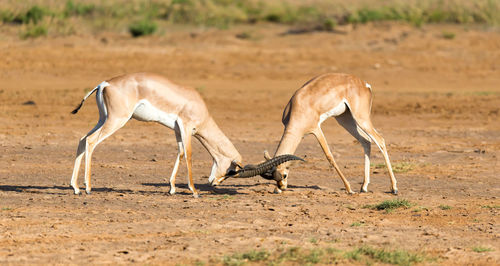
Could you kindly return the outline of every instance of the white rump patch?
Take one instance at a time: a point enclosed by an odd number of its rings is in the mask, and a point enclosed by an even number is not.
[[[320,120],[318,124],[320,124],[326,120],[328,118],[333,116],[337,116],[345,112],[346,111],[347,101],[346,99],[343,99],[340,104],[328,111],[320,115]]]
[[[108,86],[110,86],[110,84],[106,81],[101,82],[98,86],[100,86],[98,87],[104,88]]]
[[[138,102],[135,107],[132,117],[136,119],[141,121],[152,122],[157,122],[166,126],[172,129],[176,128],[175,127],[175,122],[180,118],[176,114],[172,114],[164,112],[155,107],[147,100],[143,99]]]

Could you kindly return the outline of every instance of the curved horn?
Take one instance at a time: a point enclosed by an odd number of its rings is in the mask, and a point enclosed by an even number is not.
[[[267,161],[255,166],[251,165],[249,166],[245,166],[242,170],[238,170],[237,177],[243,178],[247,178],[266,173],[268,171],[273,168],[278,166],[279,165],[288,161],[295,160],[299,160],[304,161],[303,159],[294,155],[287,154],[285,155],[281,155],[273,158]]]

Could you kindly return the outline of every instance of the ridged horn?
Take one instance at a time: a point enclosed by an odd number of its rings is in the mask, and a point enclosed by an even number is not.
[[[263,174],[275,167],[279,166],[279,165],[288,161],[297,160],[304,161],[303,159],[294,155],[286,154],[284,155],[280,155],[258,165],[248,165],[243,168],[243,169],[238,171],[236,175],[236,177],[243,178],[247,178]]]

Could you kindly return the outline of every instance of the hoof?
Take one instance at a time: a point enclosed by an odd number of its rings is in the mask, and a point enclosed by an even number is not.
[[[81,191],[79,190],[75,190],[74,193],[76,195],[81,195]]]
[[[174,190],[170,190],[169,193],[171,195],[173,195],[177,192]]]
[[[194,196],[192,197],[197,198],[198,198],[202,197],[198,194],[196,193],[192,195]]]
[[[347,194],[350,195],[354,195],[357,193],[353,191],[347,191]]]
[[[86,190],[86,194],[89,195],[91,194],[91,191],[90,190]]]
[[[398,190],[397,189],[395,190],[391,190],[391,192],[393,195],[397,195],[398,194]]]
[[[281,194],[283,191],[280,189],[276,187],[273,192],[275,194]]]

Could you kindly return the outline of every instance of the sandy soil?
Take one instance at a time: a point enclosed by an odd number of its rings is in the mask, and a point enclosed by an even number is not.
[[[225,255],[257,249],[272,251],[295,246],[307,248],[330,247],[346,250],[365,245],[374,247],[422,252],[434,258],[433,264],[500,264],[499,225],[500,183],[498,158],[500,154],[500,36],[497,31],[471,27],[427,26],[417,29],[404,24],[384,24],[340,28],[338,33],[317,32],[301,34],[286,34],[288,28],[270,25],[237,27],[227,30],[173,29],[164,36],[135,39],[116,34],[21,41],[7,37],[0,40],[0,264],[39,263],[171,263],[218,262]],[[340,179],[329,165],[313,136],[305,137],[296,154],[307,157],[307,162],[294,164],[289,180],[290,189],[282,194],[273,194],[274,183],[261,179],[229,180],[215,189],[209,186],[205,177],[210,172],[211,158],[197,141],[194,147],[194,179],[202,198],[194,199],[187,188],[183,163],[178,176],[178,194],[169,196],[167,183],[176,153],[175,137],[172,131],[159,125],[132,121],[98,147],[93,158],[93,194],[74,196],[69,184],[78,139],[95,125],[98,115],[93,96],[76,116],[69,113],[89,89],[115,75],[138,71],[149,71],[163,74],[178,83],[195,87],[202,94],[214,118],[248,163],[260,162],[265,149],[274,152],[282,132],[281,113],[292,93],[310,78],[325,72],[342,72],[354,74],[368,81],[374,89],[373,122],[386,139],[393,164],[407,164],[412,170],[396,173],[400,195],[388,194],[390,183],[386,169],[373,167],[371,193],[347,195]],[[334,156],[355,189],[359,189],[363,178],[363,155],[361,146],[332,119],[323,126]],[[393,198],[407,199],[416,206],[389,213],[363,208]],[[373,148],[373,166],[383,163],[382,154]],[[455,40],[442,38],[442,31],[456,32]],[[240,39],[235,36],[243,32],[250,34],[250,39]],[[494,251],[474,252],[473,247],[485,247]]]

